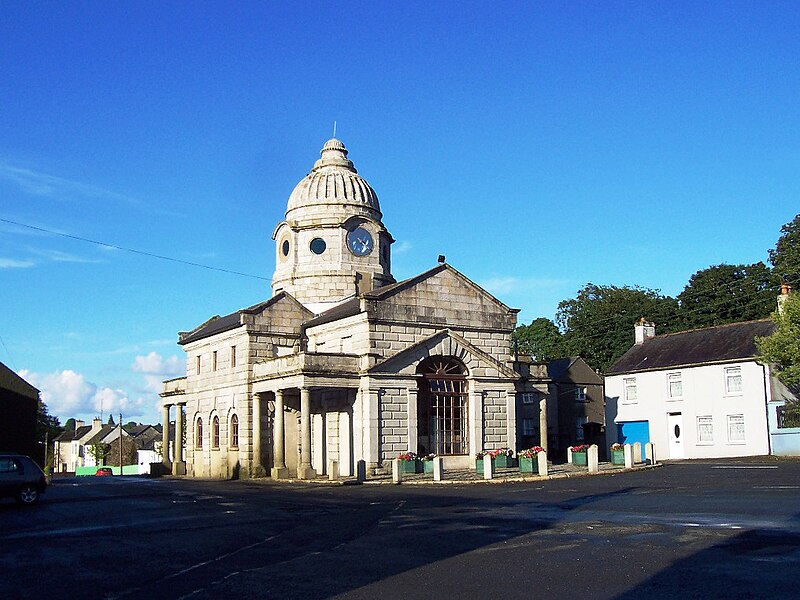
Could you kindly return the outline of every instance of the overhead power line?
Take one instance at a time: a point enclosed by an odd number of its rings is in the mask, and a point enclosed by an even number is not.
[[[136,249],[131,248],[56,231],[40,227],[3,218],[0,218],[0,222],[6,223],[53,235],[117,250],[148,257],[211,270],[265,281],[271,281],[266,277],[237,271],[176,258]]]

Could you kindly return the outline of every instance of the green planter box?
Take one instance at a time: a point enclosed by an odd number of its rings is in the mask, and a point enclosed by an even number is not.
[[[432,459],[427,461],[422,461],[424,472],[424,473],[429,474],[433,474],[433,463]]]
[[[517,459],[509,457],[503,454],[501,454],[494,458],[495,468],[512,468],[517,466]]]
[[[611,465],[625,465],[624,454],[624,450],[611,450]]]
[[[587,452],[577,452],[572,454],[572,464],[576,466],[587,466],[588,464]]]
[[[539,473],[538,462],[538,458],[529,458],[522,457],[518,458],[519,466],[519,471],[522,473],[528,473],[537,474]]]
[[[400,460],[400,469],[401,473],[409,474],[418,473],[423,473],[421,461],[415,460]]]
[[[482,475],[484,471],[483,466],[483,459],[476,459],[475,463],[476,465],[476,472]]]

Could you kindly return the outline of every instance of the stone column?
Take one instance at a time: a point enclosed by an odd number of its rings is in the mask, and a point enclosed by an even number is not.
[[[469,395],[469,404],[468,408],[469,418],[469,454],[474,457],[479,451],[483,450],[483,396],[482,392],[473,390]]]
[[[587,454],[587,463],[589,473],[595,473],[599,471],[598,446],[594,444],[589,447]]]
[[[169,466],[170,464],[169,443],[170,439],[169,435],[170,417],[170,404],[165,404],[162,408],[162,461],[164,465]]]
[[[544,477],[548,477],[548,470],[547,451],[539,452],[537,456],[539,476]]]
[[[539,414],[540,420],[539,424],[540,438],[540,445],[547,453],[548,449],[548,431],[547,408],[547,397],[540,399],[540,410]]]
[[[408,451],[416,453],[419,445],[418,440],[418,404],[417,400],[418,390],[416,389],[406,388],[408,423],[407,421],[408,441]],[[429,448],[427,453],[435,453],[437,449]]]
[[[312,443],[313,450],[312,455],[312,466],[319,474],[324,475],[327,473],[326,468],[326,458],[327,454],[326,450],[327,430],[328,425],[324,405],[323,412],[312,415],[312,440],[316,443]]]
[[[261,425],[261,415],[262,411],[261,402],[261,393],[253,393],[252,404],[252,454],[251,477],[265,477],[265,471],[262,463],[261,442],[262,438]]]
[[[298,468],[298,479],[314,479],[317,475],[311,464],[311,425],[310,402],[311,392],[309,388],[304,387],[300,389],[301,407],[301,451],[300,464]]]
[[[285,432],[284,405],[283,390],[275,390],[275,411],[273,425],[273,443],[274,465],[271,471],[271,477],[277,479],[283,479],[288,478],[288,470],[285,463],[285,444],[284,440]]]
[[[363,443],[362,456],[367,462],[368,469],[374,469],[380,462],[380,428],[379,409],[380,395],[378,390],[361,387],[360,392],[362,399],[362,426],[363,430],[362,445]]]
[[[352,446],[353,426],[351,413],[347,411],[339,412],[339,458],[340,472],[342,475],[349,476],[353,474],[352,451]]]
[[[507,446],[513,450],[517,451],[516,416],[516,395],[514,391],[505,391],[506,401],[506,426],[507,430],[506,434],[507,440]]]
[[[183,460],[183,438],[182,433],[184,425],[183,404],[176,404],[175,427],[174,454],[174,458],[172,468],[173,475],[186,475],[186,464]]]
[[[646,463],[650,465],[656,465],[655,445],[649,441],[645,446]]]

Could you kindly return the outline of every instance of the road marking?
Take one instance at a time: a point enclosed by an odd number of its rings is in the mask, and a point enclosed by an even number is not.
[[[753,486],[753,489],[800,489],[800,486],[796,485],[775,485],[771,486]]]
[[[129,523],[122,524],[104,525],[55,529],[49,529],[45,531],[26,532],[8,535],[1,539],[18,539],[44,537],[52,537],[52,536],[84,533],[120,529],[130,529],[133,525]],[[184,517],[174,517],[136,521],[135,526],[158,524],[181,521],[192,520],[196,518],[192,516],[186,516]]]
[[[718,465],[710,467],[713,469],[777,469],[779,466],[756,465],[748,466],[740,466]]]

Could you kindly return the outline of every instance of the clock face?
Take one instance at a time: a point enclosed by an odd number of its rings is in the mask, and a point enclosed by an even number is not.
[[[370,233],[362,227],[359,227],[347,233],[347,246],[352,253],[357,256],[365,256],[371,253],[374,245],[373,239]]]

